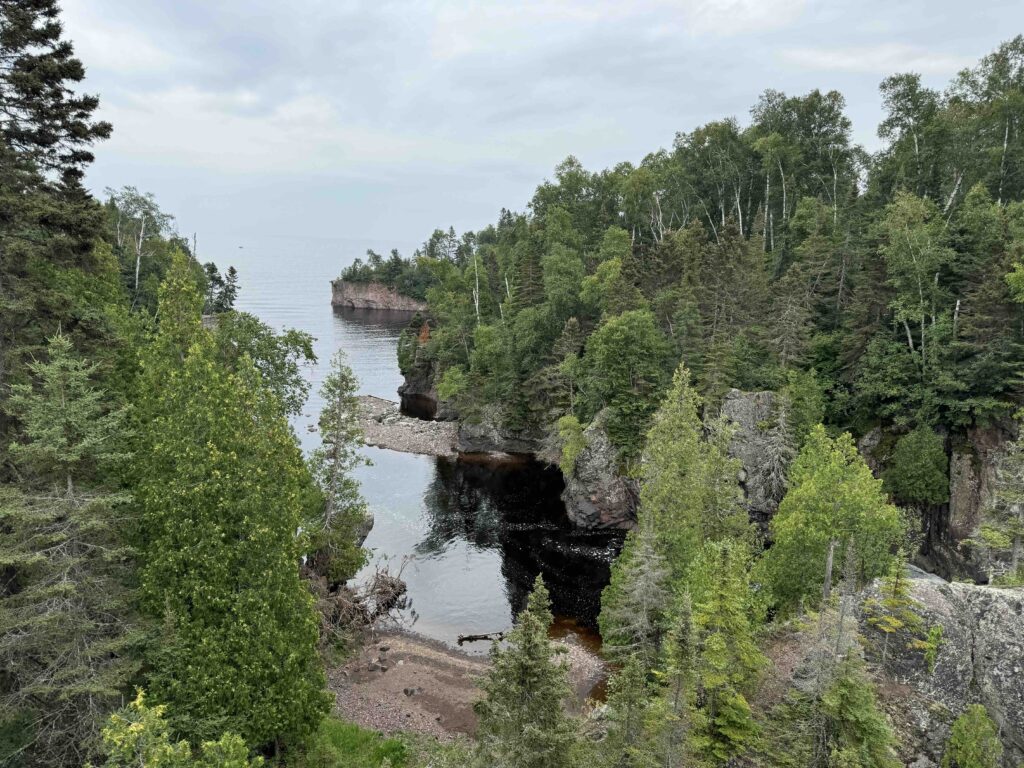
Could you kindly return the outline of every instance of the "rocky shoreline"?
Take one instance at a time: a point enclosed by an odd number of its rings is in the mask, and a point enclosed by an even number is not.
[[[381,310],[397,312],[424,312],[427,307],[425,302],[404,295],[380,282],[352,282],[339,279],[332,281],[332,306],[342,308]]]
[[[402,452],[444,457],[457,455],[458,424],[452,422],[427,421],[402,414],[398,403],[373,396],[359,396],[361,426],[364,433],[364,440],[367,445]]]

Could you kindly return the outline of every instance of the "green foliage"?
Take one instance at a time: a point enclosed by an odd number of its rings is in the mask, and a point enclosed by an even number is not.
[[[347,363],[344,352],[339,350],[332,359],[331,368],[324,380],[320,392],[324,405],[318,421],[322,444],[309,458],[312,473],[323,494],[323,511],[305,522],[304,529],[309,535],[310,556],[307,563],[312,572],[324,577],[334,586],[350,580],[366,562],[367,554],[356,541],[359,529],[364,526],[369,511],[352,471],[368,462],[359,452],[363,444],[363,435],[359,420],[360,407],[356,394],[358,383]]]
[[[899,439],[884,476],[887,489],[901,500],[922,505],[939,505],[949,500],[949,462],[944,447],[942,437],[926,426],[920,425]]]
[[[476,765],[500,768],[564,768],[571,765],[577,737],[575,724],[563,709],[562,703],[571,693],[567,680],[567,667],[564,661],[556,661],[557,652],[547,635],[552,619],[547,591],[539,575],[525,609],[519,616],[516,625],[506,638],[507,648],[502,649],[496,643],[491,652],[492,666],[482,683],[484,698],[475,705],[479,720],[477,735]]]
[[[761,562],[760,566],[774,596],[782,606],[792,609],[802,600],[818,601],[824,579],[826,558],[831,540],[837,542],[836,561],[842,562],[847,547],[852,545],[857,553],[859,578],[863,582],[881,575],[889,565],[892,552],[902,535],[903,525],[900,511],[887,502],[881,481],[875,479],[859,454],[849,433],[832,439],[820,425],[811,431],[790,472],[791,487],[771,522],[774,543]]]
[[[561,453],[559,461],[559,466],[564,476],[569,477],[574,471],[577,458],[586,446],[586,441],[580,421],[574,415],[567,415],[560,418],[557,423],[558,437],[561,444]]]
[[[918,612],[920,606],[911,596],[911,583],[906,571],[906,560],[902,550],[892,561],[891,565],[880,586],[880,599],[871,598],[865,602],[864,609],[869,624],[884,634],[882,657],[882,663],[885,663],[890,636],[901,633],[905,633],[913,637],[924,632],[923,622]],[[912,640],[907,647],[915,647]]]
[[[829,762],[839,768],[897,768],[900,764],[895,755],[895,740],[884,713],[879,709],[872,684],[860,659],[852,651],[841,661],[833,682],[821,699],[821,709],[826,719],[827,747],[830,755]]]
[[[394,738],[386,738],[380,734],[329,716],[324,719],[306,747],[290,755],[285,764],[290,768],[381,768],[386,765],[392,768],[402,768],[408,764],[409,750],[402,740]]]
[[[640,768],[654,764],[646,727],[649,702],[652,692],[647,680],[647,666],[640,656],[631,656],[624,665],[609,681],[607,705],[608,709],[608,733],[601,748],[602,764],[614,768]]]
[[[969,706],[954,722],[942,761],[942,768],[995,768],[999,765],[1003,750],[996,726],[983,705],[975,704]]]
[[[137,765],[152,768],[257,768],[264,765],[263,757],[250,758],[248,748],[240,737],[232,733],[225,733],[218,740],[204,741],[196,757],[187,741],[173,741],[165,716],[166,706],[149,706],[141,689],[132,703],[111,715],[109,723],[103,730],[103,751],[107,758],[99,768],[132,768]]]
[[[313,731],[329,707],[316,648],[318,632],[311,596],[298,576],[301,542],[297,533],[317,492],[276,397],[250,363],[229,371],[218,363],[213,341],[199,326],[200,295],[187,277],[187,265],[180,258],[161,288],[160,329],[146,353],[137,410],[140,419],[133,474],[139,528],[141,603],[147,614],[163,623],[160,640],[149,653],[148,687],[155,700],[167,704],[173,728],[197,743],[228,730],[238,733],[251,746],[299,743]]]
[[[669,570],[664,558],[657,550],[656,537],[651,518],[642,512],[640,529],[628,534],[622,551],[612,565],[610,582],[602,593],[600,620],[603,653],[612,661],[623,662],[635,656],[639,658],[645,670],[653,666],[660,651],[662,639],[667,629],[670,600]]]
[[[688,371],[682,364],[675,373],[672,385],[654,419],[647,437],[644,462],[641,467],[641,509],[652,521],[659,545],[676,580],[682,578],[703,542],[743,536],[749,528],[747,514],[742,505],[742,496],[737,480],[738,462],[726,456],[724,441],[727,435],[719,429],[715,441],[703,441],[703,425],[699,417],[700,397],[690,385]]]
[[[700,639],[695,669],[703,695],[693,742],[698,750],[716,763],[725,764],[752,748],[760,731],[746,698],[768,661],[761,652],[755,638],[755,614],[749,581],[749,552],[744,544],[727,541],[706,543],[692,565],[690,582],[694,587],[694,607],[693,620]]]
[[[603,408],[608,408],[607,427],[610,438],[627,461],[638,457],[642,446],[642,437],[662,395],[666,381],[667,344],[649,311],[633,310],[610,318],[593,333],[588,341],[582,365],[587,384],[581,401],[586,415],[592,417]]]
[[[428,289],[434,282],[427,261],[422,256],[428,258],[444,258],[449,261],[457,258],[456,252],[449,247],[428,249],[428,254],[417,253],[412,259],[403,258],[397,250],[392,250],[390,257],[386,259],[372,250],[368,250],[366,262],[358,258],[341,272],[340,279],[354,283],[380,282],[402,295],[421,300],[426,299]],[[450,236],[454,239],[454,233]]]
[[[94,386],[91,379],[98,367],[73,356],[71,341],[59,333],[48,340],[46,362],[36,361],[28,365],[36,384],[13,384],[6,409],[23,423],[23,437],[10,445],[12,458],[34,472],[38,478],[64,485],[69,496],[73,493],[74,480],[97,471],[101,465],[124,456],[123,412],[107,408],[105,393]]]

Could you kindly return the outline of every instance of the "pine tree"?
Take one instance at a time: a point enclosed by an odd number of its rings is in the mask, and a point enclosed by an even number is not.
[[[694,742],[700,752],[717,763],[727,763],[752,747],[760,731],[745,697],[767,663],[755,640],[749,579],[749,557],[743,544],[727,541],[706,543],[692,565],[690,582],[695,588],[694,623],[700,638],[696,667],[701,693],[700,715]]]
[[[652,692],[647,679],[647,668],[641,657],[634,655],[628,659],[623,667],[610,679],[607,704],[609,724],[608,734],[601,749],[602,763],[610,768],[640,768],[653,765],[654,755],[645,726]]]
[[[128,656],[136,637],[130,607],[133,597],[127,588],[132,554],[124,542],[124,499],[96,484],[96,479],[124,449],[123,412],[107,408],[108,395],[89,381],[95,367],[73,356],[69,339],[58,334],[49,341],[47,360],[31,364],[37,384],[15,386],[9,406],[25,426],[22,437],[11,449],[27,481],[23,491],[0,488],[0,641],[0,665],[5,671],[0,687],[0,730],[20,731],[13,741],[22,765],[80,764],[96,746],[100,722],[119,700],[121,689],[138,667]]]
[[[577,738],[574,722],[564,711],[562,702],[570,695],[566,664],[555,660],[556,650],[548,638],[548,629],[552,621],[547,590],[539,575],[525,609],[519,616],[516,625],[506,638],[508,645],[504,650],[496,644],[491,653],[492,667],[482,684],[485,697],[474,706],[479,718],[477,736],[476,765],[497,768],[565,768],[573,764],[572,757]]]
[[[218,362],[211,338],[199,327],[202,300],[183,257],[178,258],[161,289],[160,330],[145,355],[137,412],[141,419],[133,477],[140,530],[142,607],[155,620],[163,620],[162,637],[149,653],[147,685],[155,701],[167,704],[172,727],[196,743],[233,730],[251,747],[299,743],[314,730],[329,707],[317,649],[318,629],[311,596],[299,577],[301,540],[297,533],[317,492],[275,395],[265,387],[255,368],[240,361],[233,372]]]
[[[640,529],[628,534],[623,550],[613,564],[610,583],[602,593],[602,608],[599,620],[603,640],[602,649],[604,654],[613,661],[622,662],[637,655],[645,668],[653,667],[666,629],[670,599],[669,572],[663,556],[657,551],[652,519],[641,510]]]
[[[223,278],[223,284],[216,296],[214,307],[214,312],[228,312],[233,310],[238,293],[238,273],[234,266],[229,266]]]
[[[900,765],[894,754],[895,740],[884,713],[878,708],[872,683],[855,651],[850,651],[838,666],[834,681],[822,698],[821,705],[826,721],[829,765],[845,768],[896,768]]]
[[[884,634],[881,664],[885,665],[890,636],[902,632],[908,633],[913,636],[923,633],[923,622],[918,612],[919,604],[911,596],[911,584],[907,575],[905,554],[901,550],[893,560],[888,572],[882,580],[880,587],[881,598],[865,601],[864,609],[868,616],[868,623]]]
[[[982,704],[972,704],[954,722],[942,761],[942,768],[996,768],[1000,763],[1003,749],[996,726]]]
[[[48,340],[47,361],[35,361],[28,366],[37,384],[16,384],[11,387],[11,396],[5,408],[22,423],[23,438],[10,445],[12,458],[34,472],[37,478],[57,482],[64,486],[68,497],[73,496],[75,479],[94,472],[100,463],[114,461],[123,451],[123,412],[107,409],[105,392],[94,387],[91,380],[98,368],[74,356],[71,342],[65,335],[57,334]]]
[[[359,452],[363,439],[359,418],[359,403],[355,394],[358,384],[341,350],[331,359],[331,368],[323,383],[320,393],[324,404],[319,421],[322,444],[310,457],[313,474],[324,495],[323,513],[307,523],[311,549],[308,565],[313,572],[328,579],[331,584],[341,584],[353,577],[366,560],[366,554],[356,541],[358,529],[365,525],[368,511],[353,472],[358,466],[368,463]]]
[[[689,594],[684,592],[679,602],[672,628],[666,640],[666,676],[668,687],[658,704],[661,726],[658,733],[661,737],[660,764],[666,768],[679,768],[687,763],[687,740],[692,722],[691,711],[695,676],[696,654],[696,632],[693,624],[692,603]]]

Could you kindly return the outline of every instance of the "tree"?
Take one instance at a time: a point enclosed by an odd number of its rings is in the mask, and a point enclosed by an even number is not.
[[[925,425],[920,425],[899,439],[889,465],[885,472],[886,487],[900,500],[925,505],[939,505],[949,500],[949,462],[944,447],[942,437]]]
[[[111,715],[108,725],[103,729],[103,751],[107,757],[99,768],[133,768],[137,766],[151,766],[155,768],[257,768],[264,765],[263,757],[249,758],[249,751],[241,738],[234,733],[226,733],[216,740],[202,743],[199,758],[194,757],[188,741],[172,741],[170,728],[165,717],[166,707],[162,705],[148,706],[141,690],[128,706]]]
[[[776,599],[785,607],[792,609],[802,600],[819,600],[824,578],[824,566],[830,548],[834,546],[835,557],[842,559],[848,546],[853,545],[858,557],[858,576],[862,582],[880,576],[889,565],[892,551],[902,535],[903,525],[900,511],[887,502],[880,480],[876,480],[858,453],[852,438],[847,432],[833,440],[820,424],[811,431],[790,472],[790,488],[771,522],[773,545],[759,564]]]
[[[148,263],[166,244],[163,238],[173,225],[173,217],[161,211],[152,193],[140,193],[135,187],[127,186],[120,190],[107,189],[108,206],[111,211],[112,226],[115,251],[121,260],[123,271],[127,273],[127,284],[131,292],[133,306],[139,305],[141,297],[143,306],[149,306],[146,297],[139,296],[144,266],[147,274],[154,274],[158,278],[163,275],[159,266]]]
[[[646,735],[646,720],[651,692],[647,679],[647,667],[641,656],[635,655],[628,658],[622,669],[609,680],[608,701],[608,733],[601,750],[603,759],[601,763],[611,768],[639,768],[653,765],[653,751]]]
[[[237,271],[233,266],[229,266],[227,272],[225,273],[223,285],[218,292],[214,305],[214,311],[220,313],[232,311],[238,294],[238,275]]]
[[[996,768],[1000,763],[1003,749],[996,726],[981,703],[968,706],[962,714],[954,722],[942,761],[942,768]]]
[[[324,495],[323,512],[307,522],[311,552],[307,565],[313,572],[328,579],[330,584],[341,584],[349,580],[366,563],[366,554],[357,541],[358,529],[365,525],[368,513],[366,503],[361,495],[358,481],[351,475],[357,467],[369,462],[358,453],[363,444],[363,436],[359,421],[359,403],[355,393],[358,385],[354,375],[347,364],[344,352],[339,350],[331,360],[331,368],[321,387],[321,395],[324,405],[319,421],[322,446],[316,449],[310,459],[313,475]]]
[[[827,747],[829,755],[829,764],[844,768],[897,768],[901,764],[894,755],[895,739],[884,714],[878,707],[873,686],[856,652],[850,651],[840,663],[833,682],[822,698],[821,706],[826,719]]]
[[[608,428],[610,437],[626,460],[635,459],[640,452],[642,437],[666,382],[667,343],[655,325],[651,312],[644,310],[634,310],[609,318],[590,336],[582,363],[587,381],[585,394],[586,412],[591,417],[604,407],[609,408]]]
[[[13,384],[6,409],[23,423],[23,439],[10,445],[11,456],[34,472],[37,478],[57,482],[64,486],[68,497],[73,496],[75,479],[96,471],[99,464],[110,462],[122,456],[124,412],[106,408],[106,393],[94,386],[91,380],[98,368],[74,356],[70,340],[61,333],[49,338],[47,350],[48,360],[31,362],[28,367],[37,384]]]
[[[754,637],[753,609],[749,581],[749,556],[745,544],[729,541],[706,543],[691,567],[690,583],[694,589],[694,624],[700,637],[696,666],[702,701],[694,742],[700,752],[717,763],[726,764],[749,749],[758,735],[759,729],[744,693],[749,693],[760,672],[768,664]]]
[[[196,743],[233,730],[252,748],[299,743],[313,731],[329,707],[317,650],[318,630],[311,596],[299,577],[301,542],[298,532],[317,493],[276,397],[264,384],[251,362],[229,370],[217,361],[212,340],[200,325],[201,298],[183,257],[176,260],[161,290],[159,331],[144,355],[137,411],[140,421],[133,478],[140,535],[141,605],[148,615],[163,622],[161,642],[148,651],[148,688],[156,701],[167,704],[172,727]]]
[[[748,528],[748,520],[737,479],[738,463],[724,454],[722,442],[726,435],[719,429],[719,442],[703,442],[703,426],[699,414],[701,398],[689,383],[690,373],[682,363],[674,374],[672,386],[654,417],[647,439],[641,470],[641,510],[652,519],[659,546],[676,581],[684,576],[692,559],[704,541],[724,539],[744,535]]]
[[[474,706],[479,718],[476,755],[477,765],[499,768],[564,768],[573,764],[572,756],[576,740],[575,724],[563,709],[562,703],[571,693],[567,680],[566,663],[555,661],[557,652],[546,635],[552,619],[547,589],[538,575],[524,611],[519,616],[516,625],[507,637],[507,648],[502,649],[496,643],[491,652],[492,666],[482,684],[485,697]]]
[[[864,609],[868,616],[868,623],[884,634],[881,664],[885,664],[890,636],[901,632],[917,635],[923,632],[923,622],[918,612],[919,604],[912,597],[911,584],[906,572],[906,562],[904,554],[901,550],[893,559],[889,571],[882,580],[880,587],[880,599],[870,599],[865,602]]]
[[[133,597],[129,589],[131,553],[124,540],[124,499],[95,483],[124,452],[123,411],[107,407],[108,395],[89,379],[97,367],[73,356],[69,339],[59,334],[50,339],[47,359],[30,365],[37,384],[15,385],[8,406],[23,422],[23,435],[11,448],[26,481],[22,490],[0,487],[0,662],[5,674],[0,690],[0,726],[20,731],[13,748],[24,765],[78,764],[95,749],[100,721],[118,701],[121,689],[139,667],[129,652],[138,641],[130,607]]]
[[[614,661],[623,662],[638,656],[645,670],[652,667],[659,653],[662,640],[667,628],[668,612],[670,602],[669,571],[663,555],[658,552],[652,518],[642,511],[639,530],[629,532],[623,550],[613,563],[610,583],[602,592],[600,620],[603,653]]]

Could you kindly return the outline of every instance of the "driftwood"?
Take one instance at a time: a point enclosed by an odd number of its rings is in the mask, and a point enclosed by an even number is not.
[[[506,633],[502,631],[500,632],[496,632],[480,634],[474,634],[458,635],[457,640],[457,644],[460,646],[467,642],[473,642],[487,640],[503,640]]]

